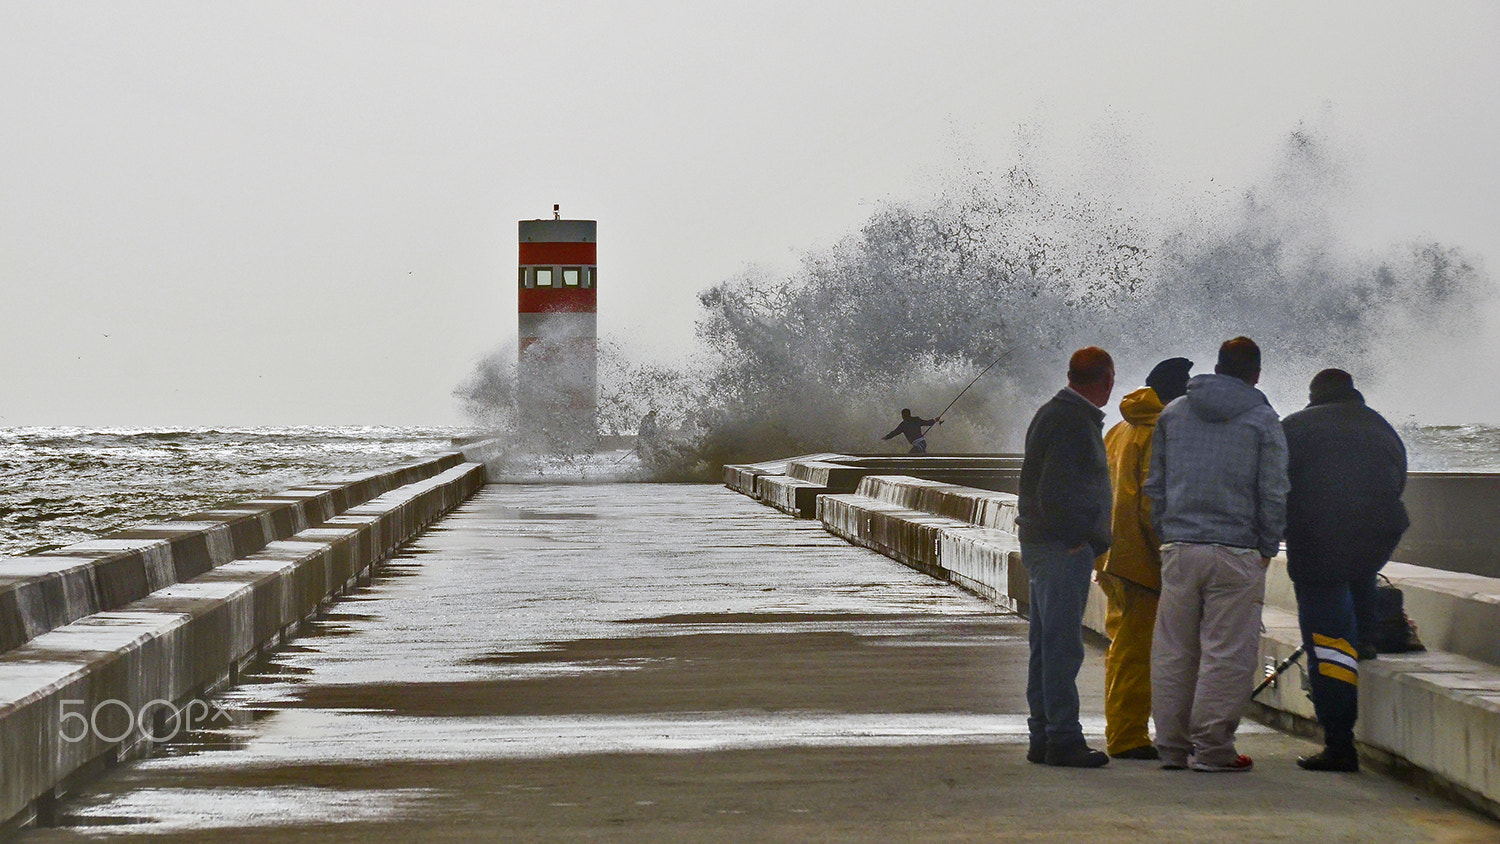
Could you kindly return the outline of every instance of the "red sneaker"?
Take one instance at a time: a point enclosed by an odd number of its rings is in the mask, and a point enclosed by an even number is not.
[[[1239,755],[1228,763],[1215,765],[1194,760],[1190,765],[1192,770],[1202,772],[1245,772],[1253,769],[1253,761],[1249,756]]]

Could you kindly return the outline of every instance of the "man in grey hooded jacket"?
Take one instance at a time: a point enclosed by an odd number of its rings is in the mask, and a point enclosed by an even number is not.
[[[1237,337],[1222,344],[1214,374],[1193,377],[1185,395],[1162,410],[1153,436],[1150,472],[1143,492],[1153,500],[1153,520],[1162,543],[1162,588],[1153,642],[1151,679],[1158,751],[1164,768],[1214,772],[1250,770],[1253,761],[1235,751],[1234,735],[1252,690],[1256,667],[1266,568],[1279,549],[1285,524],[1288,485],[1286,440],[1277,415],[1259,389],[1260,350],[1250,338]]]

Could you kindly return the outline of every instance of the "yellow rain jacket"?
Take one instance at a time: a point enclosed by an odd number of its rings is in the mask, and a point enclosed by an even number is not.
[[[1112,524],[1113,540],[1110,550],[1096,560],[1096,569],[1159,592],[1161,587],[1161,567],[1160,544],[1151,525],[1151,500],[1141,492],[1149,466],[1152,435],[1163,406],[1154,390],[1143,386],[1123,397],[1119,406],[1124,421],[1115,425],[1104,437],[1110,474],[1113,484]]]

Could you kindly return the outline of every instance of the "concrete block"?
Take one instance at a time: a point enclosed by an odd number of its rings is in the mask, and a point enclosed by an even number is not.
[[[0,624],[0,652],[18,646],[28,639],[75,619],[99,611],[95,557],[85,556],[9,557],[0,560],[0,618],[12,619],[13,626]]]
[[[1403,499],[1411,519],[1411,525],[1393,555],[1396,560],[1412,564],[1491,577],[1500,576],[1500,501],[1500,475],[1489,473],[1414,472],[1409,475]]]
[[[1027,574],[1021,560],[1018,540],[1012,533],[979,526],[956,526],[942,529],[939,540],[939,560],[953,582],[1014,612],[1025,613],[1029,604],[1029,584]]]
[[[945,517],[924,513],[858,494],[818,496],[817,516],[830,531],[856,544],[871,548],[915,568],[942,579],[947,579],[946,571],[940,563],[939,542],[942,528],[962,527],[963,523]]]
[[[355,475],[342,482],[322,482],[172,521],[128,529],[100,539],[37,555],[36,559],[56,559],[31,575],[19,574],[22,569],[0,562],[0,653],[15,647],[40,634],[98,611],[122,607],[168,585],[194,578],[229,560],[255,552],[272,540],[285,538],[308,525],[322,523],[340,513],[401,486],[422,482],[461,466],[461,455],[454,452]],[[93,590],[92,599],[72,595],[82,586]]]
[[[1403,592],[1406,611],[1416,625],[1420,639],[1431,649],[1458,654],[1496,666],[1500,666],[1500,608],[1500,578],[1438,570],[1398,563],[1389,563],[1383,571]]]
[[[826,459],[813,459],[799,458],[789,462],[786,474],[796,479],[813,483],[826,487],[831,493],[841,494],[854,492],[861,478],[870,472],[866,469],[841,463]]]
[[[1359,741],[1418,768],[1491,809],[1500,805],[1500,670],[1494,662],[1500,641],[1494,634],[1500,619],[1500,584],[1495,579],[1391,563],[1385,571],[1405,591],[1408,610],[1430,646],[1444,651],[1383,656],[1361,663]],[[857,494],[819,496],[817,514],[830,532],[967,588],[1008,608],[1024,610],[1027,580],[1014,533],[1014,497],[959,489],[935,481],[897,476],[870,475],[862,480]],[[1277,557],[1268,572],[1259,659],[1269,668],[1286,659],[1301,643],[1294,597],[1283,557]],[[1305,657],[1256,699],[1258,704],[1297,719],[1314,722]],[[1097,585],[1091,585],[1083,626],[1103,634],[1105,599]],[[983,512],[972,517],[1013,530],[971,524],[951,517]]]
[[[1403,593],[1406,612],[1416,625],[1421,639],[1428,648],[1452,653],[1500,666],[1500,638],[1495,631],[1500,630],[1500,579],[1399,563],[1388,563],[1382,571]],[[1266,605],[1296,613],[1296,601],[1284,554],[1273,559],[1267,573]]]
[[[757,497],[756,479],[762,476],[787,474],[790,460],[775,460],[751,464],[728,464],[723,467],[722,475],[725,485],[734,490],[751,497]],[[830,453],[821,453],[791,459],[816,460],[842,456]]]
[[[768,474],[766,470],[746,465],[725,465],[722,469],[722,478],[725,485],[730,489],[753,498],[756,494],[755,487],[756,479],[763,474]]]
[[[880,500],[931,513],[945,516],[971,524],[1014,533],[1017,498],[1014,494],[972,488],[935,480],[903,476],[870,475],[861,480],[858,492]]]
[[[829,488],[815,482],[800,480],[784,475],[763,475],[756,478],[756,498],[781,511],[802,518],[814,518],[816,514],[816,500],[818,495],[827,493]]]
[[[1500,804],[1500,674],[1491,666],[1451,654],[1420,653],[1385,657],[1361,663],[1360,717],[1355,734],[1360,741],[1394,754],[1420,768]]]
[[[192,580],[167,584],[120,609],[96,612],[39,634],[0,655],[0,824],[16,815],[75,771],[140,742],[143,729],[152,730],[155,719],[227,675],[231,667],[278,638],[283,629],[307,617],[332,590],[342,586],[341,572],[372,563],[375,550],[392,548],[479,488],[483,481],[482,465],[460,465],[372,499],[344,524],[308,528],[290,539],[276,540],[244,559],[228,561]],[[97,557],[82,556],[65,565],[31,574],[56,581],[60,571],[83,568],[97,573]],[[131,554],[158,546],[140,538],[126,543]],[[123,551],[106,542],[94,552],[119,555]]]

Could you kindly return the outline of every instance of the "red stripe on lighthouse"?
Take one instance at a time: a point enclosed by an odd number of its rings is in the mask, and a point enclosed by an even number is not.
[[[519,313],[571,312],[594,313],[597,309],[597,289],[578,287],[553,287],[549,288],[519,288]]]
[[[546,266],[577,265],[596,265],[596,243],[556,242],[543,243],[521,242],[519,246],[519,264],[523,266],[537,265]]]

